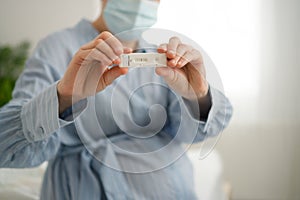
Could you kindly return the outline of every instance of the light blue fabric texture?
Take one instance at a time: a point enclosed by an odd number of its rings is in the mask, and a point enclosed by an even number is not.
[[[70,199],[165,199],[196,199],[194,188],[192,165],[184,153],[178,160],[163,168],[152,172],[139,174],[121,172],[107,166],[97,160],[82,144],[78,130],[83,130],[84,134],[89,134],[89,130],[97,131],[90,122],[87,101],[82,101],[75,106],[74,111],[77,115],[72,117],[71,112],[66,112],[64,116],[59,117],[58,108],[58,100],[56,87],[57,81],[61,79],[72,57],[82,45],[92,40],[99,34],[87,20],[81,20],[76,26],[52,34],[40,41],[32,55],[26,63],[26,67],[17,82],[13,94],[13,99],[0,110],[0,168],[24,168],[37,166],[45,161],[49,161],[48,167],[45,174],[41,194],[41,199],[65,200]],[[174,154],[183,148],[181,144],[185,142],[186,138],[179,138],[171,145],[169,153],[162,153],[152,159],[148,159],[141,157],[132,157],[116,150],[111,145],[115,145],[128,151],[137,152],[145,152],[154,151],[164,146],[174,138],[182,116],[189,121],[198,123],[197,134],[194,142],[202,141],[206,136],[216,136],[227,126],[232,114],[232,107],[227,98],[219,91],[211,87],[210,93],[213,104],[206,122],[201,122],[193,114],[193,110],[187,108],[182,114],[178,108],[179,103],[162,79],[156,75],[153,68],[130,70],[128,74],[120,78],[95,97],[96,113],[107,138],[103,138],[99,152],[105,162],[110,163],[116,167],[137,169],[150,168],[170,158]],[[134,132],[133,128],[124,120],[128,114],[118,106],[118,122],[113,118],[111,105],[112,89],[120,82],[122,87],[134,88],[140,85],[141,79],[162,84],[166,87],[150,87],[137,93],[130,106],[131,110],[131,115],[137,124],[143,126],[149,122],[149,104],[159,104],[166,109],[167,120],[161,132],[150,138],[145,140],[132,137],[124,133],[120,126],[125,127],[130,132]],[[183,130],[188,137],[190,133],[190,127],[183,125]],[[124,101],[118,104],[123,105]]]

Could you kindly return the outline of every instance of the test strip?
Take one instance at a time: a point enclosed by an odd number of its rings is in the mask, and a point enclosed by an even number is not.
[[[129,54],[123,54],[120,56],[121,60],[120,67],[166,67],[167,63],[167,59],[165,54],[161,53],[133,53]]]

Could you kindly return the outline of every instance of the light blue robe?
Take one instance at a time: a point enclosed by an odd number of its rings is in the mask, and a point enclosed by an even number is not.
[[[103,91],[87,101],[81,101],[74,106],[73,113],[68,111],[59,117],[58,108],[58,100],[56,88],[57,81],[61,79],[72,57],[82,45],[92,40],[99,34],[87,20],[81,20],[76,26],[53,34],[40,41],[34,52],[27,62],[24,70],[17,82],[13,94],[13,99],[0,110],[0,167],[7,168],[22,168],[38,166],[45,161],[49,161],[48,168],[45,174],[41,194],[41,199],[53,199],[57,200],[80,199],[195,199],[192,165],[184,152],[181,142],[201,142],[205,137],[218,135],[228,124],[232,114],[232,108],[227,98],[219,91],[210,86],[210,94],[212,102],[212,107],[206,122],[199,121],[193,110],[185,100],[179,101],[179,97],[172,92],[160,77],[156,75],[153,68],[133,69],[126,75],[121,77]],[[86,139],[86,147],[82,143],[84,136],[96,137],[97,147],[90,147]],[[138,137],[157,131],[164,117],[163,125],[156,135],[144,139]],[[138,88],[129,103],[122,101],[129,98],[127,90],[131,90]],[[164,146],[169,146],[164,151],[160,151]],[[141,87],[145,83],[155,83]],[[153,126],[145,129],[149,123]],[[176,132],[182,133],[177,137]],[[161,108],[165,109],[164,113]]]

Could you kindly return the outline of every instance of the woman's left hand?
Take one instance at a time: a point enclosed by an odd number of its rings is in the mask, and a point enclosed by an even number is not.
[[[207,95],[209,86],[205,76],[206,74],[202,57],[201,53],[197,50],[190,46],[182,43],[178,37],[172,37],[167,44],[163,44],[159,46],[157,51],[160,53],[166,53],[167,59],[167,67],[160,67],[156,68],[156,73],[164,78],[164,79],[171,89],[172,89],[178,94],[190,100],[199,100]]]

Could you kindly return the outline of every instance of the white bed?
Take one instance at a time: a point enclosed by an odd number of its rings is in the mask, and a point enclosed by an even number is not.
[[[217,151],[213,151],[208,157],[203,160],[198,159],[199,155],[199,151],[197,148],[193,148],[187,153],[192,161],[194,166],[195,178],[195,184],[197,194],[200,200],[228,200],[228,195],[224,188],[223,171],[222,163],[219,155]],[[0,200],[28,200],[39,199],[39,194],[42,178],[44,172],[46,167],[46,163],[37,168],[31,169],[0,169]]]

